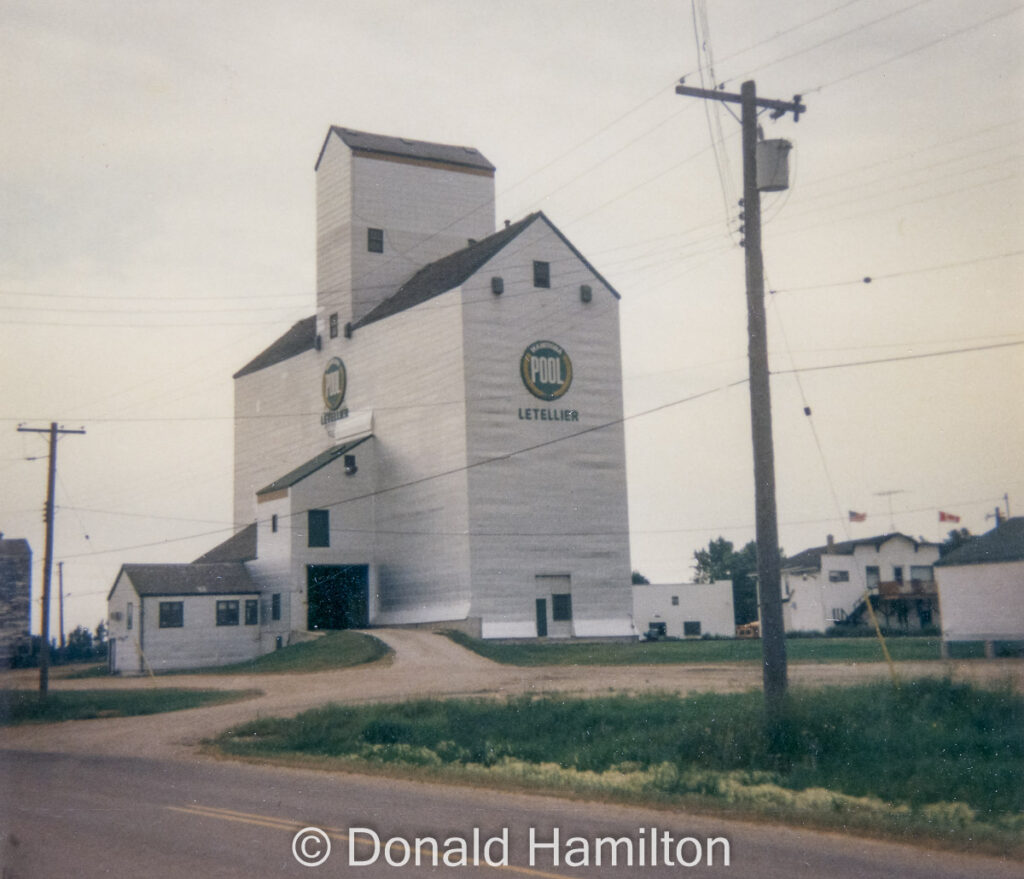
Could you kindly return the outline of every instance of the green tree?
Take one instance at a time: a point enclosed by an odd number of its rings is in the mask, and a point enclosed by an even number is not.
[[[971,532],[966,527],[949,531],[947,537],[940,546],[940,557],[946,555],[972,539]]]
[[[634,570],[632,573],[632,584],[636,585],[639,584],[648,584],[651,582],[643,574],[638,571]]]
[[[733,543],[722,536],[709,542],[708,547],[694,552],[694,567],[696,583],[708,583],[718,580],[732,580],[735,624],[740,625],[758,619],[756,579],[757,563],[755,542],[751,541],[737,552]]]
[[[93,634],[83,626],[79,625],[68,635],[66,647],[64,653],[67,660],[72,661],[92,658],[93,652]]]

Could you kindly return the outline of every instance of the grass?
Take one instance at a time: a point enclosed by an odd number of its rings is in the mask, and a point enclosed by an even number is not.
[[[218,746],[227,753],[256,758],[324,758],[360,768],[375,766],[497,786],[511,786],[656,804],[696,803],[729,812],[780,817],[818,826],[856,828],[876,835],[909,834],[951,840],[959,846],[987,842],[998,850],[1024,852],[1024,698],[1007,689],[992,692],[942,679],[907,682],[898,691],[889,686],[861,686],[792,691],[776,749],[769,749],[762,722],[762,698],[760,693],[622,696],[593,699],[524,696],[501,702],[490,700],[421,701],[352,707],[328,706],[288,719],[264,719],[220,736]]]
[[[455,642],[485,657],[501,663],[523,666],[564,665],[618,665],[762,662],[762,645],[759,639],[721,639],[642,642],[523,642],[514,643],[475,639],[455,630],[444,633]],[[792,662],[829,663],[851,663],[884,662],[884,655],[876,638],[791,638],[786,641],[787,659]],[[902,637],[887,640],[887,646],[894,662],[940,660],[940,639],[935,637]]]
[[[173,689],[50,691],[44,700],[37,690],[22,690],[2,689],[0,693],[0,726],[15,725],[27,723],[49,723],[73,720],[134,716],[167,712],[237,701],[259,695],[260,690],[197,690]]]
[[[288,646],[244,662],[234,664],[187,671],[182,673],[234,674],[241,673],[291,673],[314,672],[361,665],[375,661],[389,655],[392,651],[379,639],[355,631],[339,631],[327,634],[312,640]]]
[[[246,661],[225,665],[191,669],[156,671],[157,676],[184,674],[235,674],[302,673],[323,671],[360,665],[373,662],[391,654],[391,650],[381,640],[358,632],[348,631],[339,631],[327,634],[312,640],[288,646]],[[105,666],[91,666],[82,671],[60,676],[75,679],[110,676]]]

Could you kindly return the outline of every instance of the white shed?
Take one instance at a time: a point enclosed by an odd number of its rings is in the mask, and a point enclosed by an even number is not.
[[[1024,517],[1010,518],[986,534],[972,539],[943,557],[935,566],[941,608],[943,652],[947,656],[950,644],[960,642],[984,642],[987,656],[995,656],[1000,642],[1015,642],[1018,647],[1024,644]]]
[[[634,584],[633,589],[634,624],[641,638],[649,632],[659,632],[664,627],[662,635],[674,638],[712,636],[734,636],[735,624],[732,582],[727,580],[708,583],[652,584]]]
[[[261,640],[259,591],[242,562],[123,565],[108,596],[109,630],[108,666],[113,673],[134,674],[220,665],[247,660],[273,649],[275,645]]]

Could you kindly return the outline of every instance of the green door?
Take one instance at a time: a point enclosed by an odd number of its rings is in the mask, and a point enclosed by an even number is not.
[[[368,565],[308,565],[307,570],[307,591],[308,605],[307,624],[309,630],[334,630],[366,627],[368,623]]]
[[[547,614],[547,601],[543,598],[537,598],[536,603],[537,631],[538,637],[545,637],[548,635]]]

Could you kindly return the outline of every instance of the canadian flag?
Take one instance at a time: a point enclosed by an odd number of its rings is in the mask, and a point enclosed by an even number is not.
[[[945,522],[960,523],[960,516],[942,511],[939,511],[939,522]]]
[[[867,517],[867,513],[858,512],[850,510],[849,513],[849,521],[854,522],[865,522]]]

